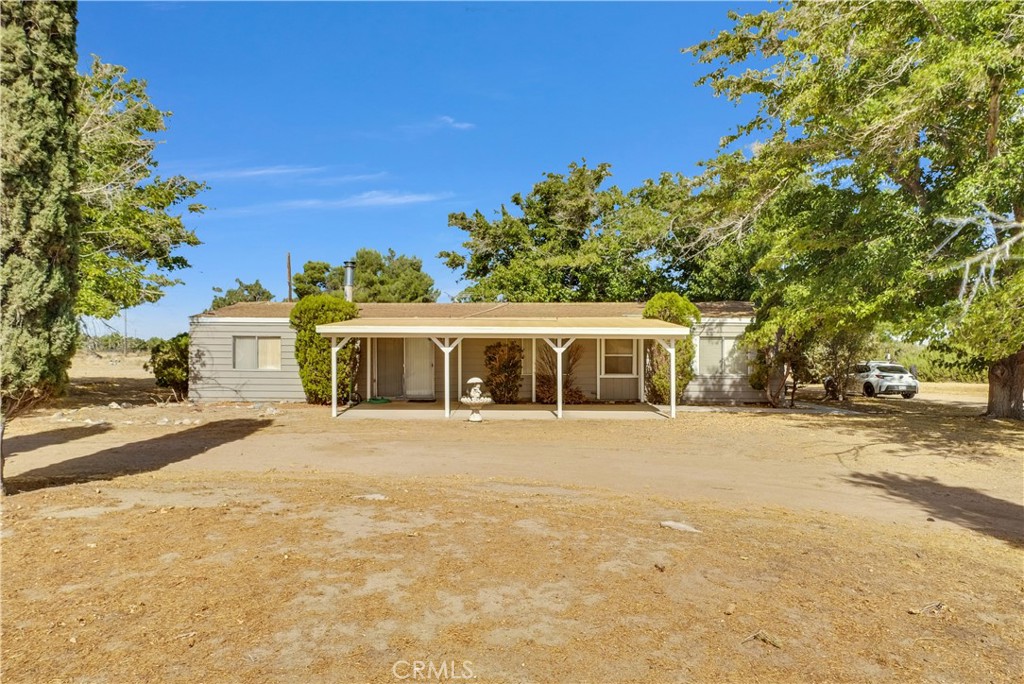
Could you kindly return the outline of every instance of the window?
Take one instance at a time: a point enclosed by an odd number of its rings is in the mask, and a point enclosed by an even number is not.
[[[747,360],[745,352],[737,345],[735,338],[709,337],[701,336],[699,342],[699,357],[698,374],[704,376],[727,375],[747,375]]]
[[[281,337],[258,337],[253,336],[249,337],[233,337],[233,368],[241,369],[279,370],[281,366]]]
[[[602,358],[602,375],[636,376],[635,356],[635,340],[623,339],[602,340],[603,353]]]

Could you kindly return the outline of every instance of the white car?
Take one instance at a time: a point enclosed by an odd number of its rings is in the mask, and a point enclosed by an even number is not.
[[[879,395],[899,395],[907,399],[913,398],[919,391],[920,387],[918,380],[904,366],[884,361],[871,361],[854,366],[854,372],[847,377],[847,390],[851,392],[859,392],[868,397]]]

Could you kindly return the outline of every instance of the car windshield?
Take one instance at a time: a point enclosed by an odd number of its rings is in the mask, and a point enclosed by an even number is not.
[[[910,373],[903,367],[898,365],[882,365],[877,367],[877,371],[885,373],[908,374]]]

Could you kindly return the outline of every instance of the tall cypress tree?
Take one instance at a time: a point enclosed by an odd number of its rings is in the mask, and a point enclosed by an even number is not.
[[[77,146],[76,118],[76,3],[66,2],[32,2],[4,0],[0,3],[0,51],[0,177],[3,191],[0,200],[0,463],[0,494],[3,490],[2,435],[6,421],[43,400],[62,392],[67,383],[67,370],[76,345],[77,325],[73,310],[77,287],[76,275],[80,218],[74,195]]]

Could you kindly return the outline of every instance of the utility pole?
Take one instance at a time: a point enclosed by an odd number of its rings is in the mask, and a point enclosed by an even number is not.
[[[291,266],[290,251],[287,254],[287,277],[288,297],[287,301],[291,302],[293,298],[292,279],[292,270]]]

